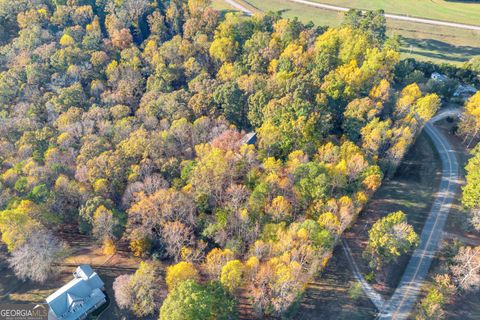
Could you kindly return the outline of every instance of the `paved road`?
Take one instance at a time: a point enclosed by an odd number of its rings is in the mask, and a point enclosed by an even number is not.
[[[408,16],[392,14],[385,13],[385,17],[390,19],[406,21],[434,25],[446,26],[450,27],[459,28],[470,30],[480,31],[480,25],[470,25],[444,21],[429,19],[421,18],[417,18]],[[320,3],[306,0],[286,0],[289,1],[294,2],[311,6],[329,10],[345,12],[352,8],[349,8]]]
[[[442,237],[443,228],[453,200],[457,193],[458,187],[458,175],[459,165],[454,151],[449,143],[441,133],[433,126],[432,121],[426,124],[424,129],[432,141],[440,156],[442,164],[442,177],[438,193],[426,221],[420,237],[420,245],[414,252],[406,268],[398,286],[390,300],[385,305],[376,319],[392,319],[397,320],[406,319],[415,303],[421,288],[424,279],[427,274],[433,259],[434,258]],[[439,120],[438,116],[435,120]]]

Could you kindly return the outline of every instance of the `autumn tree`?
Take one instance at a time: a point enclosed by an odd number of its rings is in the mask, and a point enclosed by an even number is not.
[[[113,212],[109,210],[102,205],[100,205],[95,211],[93,215],[93,226],[92,233],[94,237],[101,241],[110,240],[114,240],[118,235],[118,227],[119,223],[118,219],[114,216]]]
[[[224,250],[217,248],[213,248],[207,255],[205,259],[205,268],[212,278],[216,278],[220,276],[223,266],[227,264],[228,261],[234,260],[234,253],[229,249],[224,249]]]
[[[199,280],[199,274],[194,265],[190,264],[192,263],[182,261],[174,265],[168,267],[166,271],[166,276],[165,280],[167,284],[168,290],[171,291],[182,282],[188,280]]]
[[[470,209],[471,213],[471,220],[472,224],[477,230],[480,229],[480,143],[470,152],[473,156],[469,160],[465,168],[467,172],[466,177],[467,184],[463,187],[462,200],[463,205]]]
[[[236,303],[226,292],[218,282],[213,282],[205,284],[200,284],[192,280],[188,280],[182,282],[173,289],[166,298],[160,310],[160,320],[190,320],[213,319],[226,320],[237,319]]]
[[[124,274],[126,275],[121,275],[115,278],[112,286],[114,293],[115,300],[118,306],[123,309],[129,308],[133,303],[133,293],[129,283],[130,281],[131,275]]]
[[[417,308],[419,310],[416,319],[418,320],[438,318],[437,319],[444,317],[445,312],[442,307],[445,303],[445,298],[443,294],[439,289],[432,287],[428,291],[425,297],[421,301]]]
[[[2,241],[7,245],[7,249],[11,251],[21,246],[27,239],[31,238],[32,233],[37,229],[41,228],[41,224],[37,220],[42,210],[34,203],[28,200],[23,200],[14,208],[0,211],[0,230],[2,234]]]
[[[192,245],[193,239],[193,230],[182,223],[178,221],[173,222],[167,222],[164,226],[163,230],[162,239],[165,244],[165,249],[168,255],[172,257],[177,261],[181,258],[181,249],[187,246]]]
[[[376,116],[378,116],[382,110],[383,106],[381,103],[377,104],[369,98],[365,98],[361,99],[356,99],[351,101],[347,106],[344,113],[344,121],[342,125],[344,131],[348,138],[356,143],[359,139],[360,135],[360,131],[362,128],[364,126]]]
[[[480,129],[480,92],[477,92],[476,94],[469,98],[465,104],[465,109],[461,122],[460,120],[459,129],[460,134],[465,137],[464,141],[468,141],[468,146],[476,138]]]
[[[369,240],[364,255],[370,259],[370,266],[373,268],[379,269],[384,265],[396,260],[399,256],[408,252],[413,247],[418,246],[419,238],[412,226],[407,223],[406,215],[402,211],[398,211],[389,214],[375,222],[369,232]]]
[[[455,284],[461,289],[467,291],[477,291],[480,287],[480,247],[461,247],[458,253],[454,258],[454,263],[452,267],[451,265],[451,270]]]
[[[386,21],[383,10],[362,12],[361,10],[351,9],[345,14],[343,24],[352,27],[352,29],[359,29],[367,33],[375,41],[381,44],[386,40]]]
[[[382,121],[378,118],[374,118],[373,120],[366,125],[361,129],[362,143],[362,147],[368,151],[371,156],[377,156],[384,153],[392,137],[391,124],[391,120]]]
[[[234,153],[216,148],[209,145],[199,145],[195,147],[198,155],[197,163],[192,171],[190,179],[197,203],[207,209],[210,206],[220,203],[224,197],[228,185],[230,184],[235,173],[234,165],[235,159]]]
[[[223,286],[230,292],[235,292],[239,288],[242,283],[244,271],[244,266],[242,262],[238,260],[231,260],[224,265],[221,272],[220,277],[220,281]]]
[[[417,304],[417,311],[416,320],[425,320],[435,318],[443,318],[445,315],[445,304],[451,303],[452,297],[455,293],[456,289],[449,274],[445,273],[446,274],[438,274],[433,277],[433,283],[427,285],[426,294]]]
[[[57,265],[67,254],[67,245],[54,237],[49,231],[42,229],[37,229],[30,234],[23,244],[17,247],[12,251],[11,256],[8,261],[16,276],[23,280],[29,279],[41,283],[45,282],[53,272]]]
[[[190,196],[182,192],[171,189],[164,189],[162,188],[149,195],[142,195],[138,199],[130,208],[128,212],[129,223],[127,225],[132,245],[138,250],[143,251],[149,246],[148,243],[154,240],[160,240],[164,243],[167,254],[179,260],[182,248],[192,244],[193,238],[192,227],[194,223],[194,216],[195,208]]]
[[[132,310],[137,316],[142,317],[153,313],[158,307],[158,301],[165,292],[158,288],[159,280],[156,267],[153,263],[141,262],[138,268],[133,275],[122,275],[116,278],[113,286],[116,300],[120,307]]]

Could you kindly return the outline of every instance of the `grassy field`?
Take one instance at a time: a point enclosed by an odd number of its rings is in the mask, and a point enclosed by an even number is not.
[[[448,63],[460,65],[474,57],[480,55],[480,32],[466,30],[456,29],[449,27],[436,26],[434,27],[423,24],[408,24],[404,22],[396,21],[388,21],[389,34],[396,34],[401,36],[401,51],[403,59],[409,57],[425,61],[432,61],[438,63]]]
[[[445,62],[458,65],[470,59],[474,56],[480,55],[480,32],[440,26],[433,26],[424,24],[393,20],[387,20],[388,34],[401,36],[402,44],[401,50],[403,59],[410,57],[425,61],[431,61],[439,63]],[[298,17],[303,22],[313,21],[316,25],[321,25],[336,26],[340,25],[343,19],[343,13],[308,6],[283,0],[247,0],[251,5],[261,11],[277,10],[282,12],[283,16],[290,18]],[[215,0],[213,5],[219,9],[227,4],[222,0]],[[480,10],[480,4],[478,4],[478,10]],[[222,8],[230,10],[234,8]]]
[[[476,1],[456,1],[434,0],[347,0],[311,0],[316,2],[335,5],[344,7],[371,10],[382,9],[388,13],[405,15],[433,19],[467,24],[480,25],[480,2]]]

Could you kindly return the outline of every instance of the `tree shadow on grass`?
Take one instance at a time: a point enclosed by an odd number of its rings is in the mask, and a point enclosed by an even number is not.
[[[401,50],[401,52],[406,53],[418,54],[423,56],[451,61],[461,62],[469,60],[473,56],[480,55],[480,47],[464,46],[456,46],[442,41],[431,39],[418,39],[402,37],[401,40],[404,46]],[[421,52],[417,49],[423,50]],[[411,47],[411,50],[408,48]]]

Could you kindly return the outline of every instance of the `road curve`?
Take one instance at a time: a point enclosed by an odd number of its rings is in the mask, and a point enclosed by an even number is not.
[[[430,19],[410,17],[408,16],[392,14],[385,13],[384,16],[390,19],[406,21],[427,24],[444,26],[458,28],[470,30],[480,31],[480,26],[457,23]],[[305,0],[286,0],[289,1],[294,2],[311,6],[329,10],[345,12],[353,8],[342,7]]]
[[[425,125],[425,130],[427,134],[431,139],[440,157],[442,165],[442,178],[440,184],[439,190],[424,226],[420,238],[420,244],[414,252],[394,293],[391,298],[380,312],[377,319],[390,319],[399,320],[407,318],[414,305],[419,293],[424,279],[428,272],[432,261],[435,256],[441,240],[444,226],[453,200],[456,195],[458,188],[458,177],[459,167],[457,158],[453,149],[448,141],[434,126],[432,120]]]

